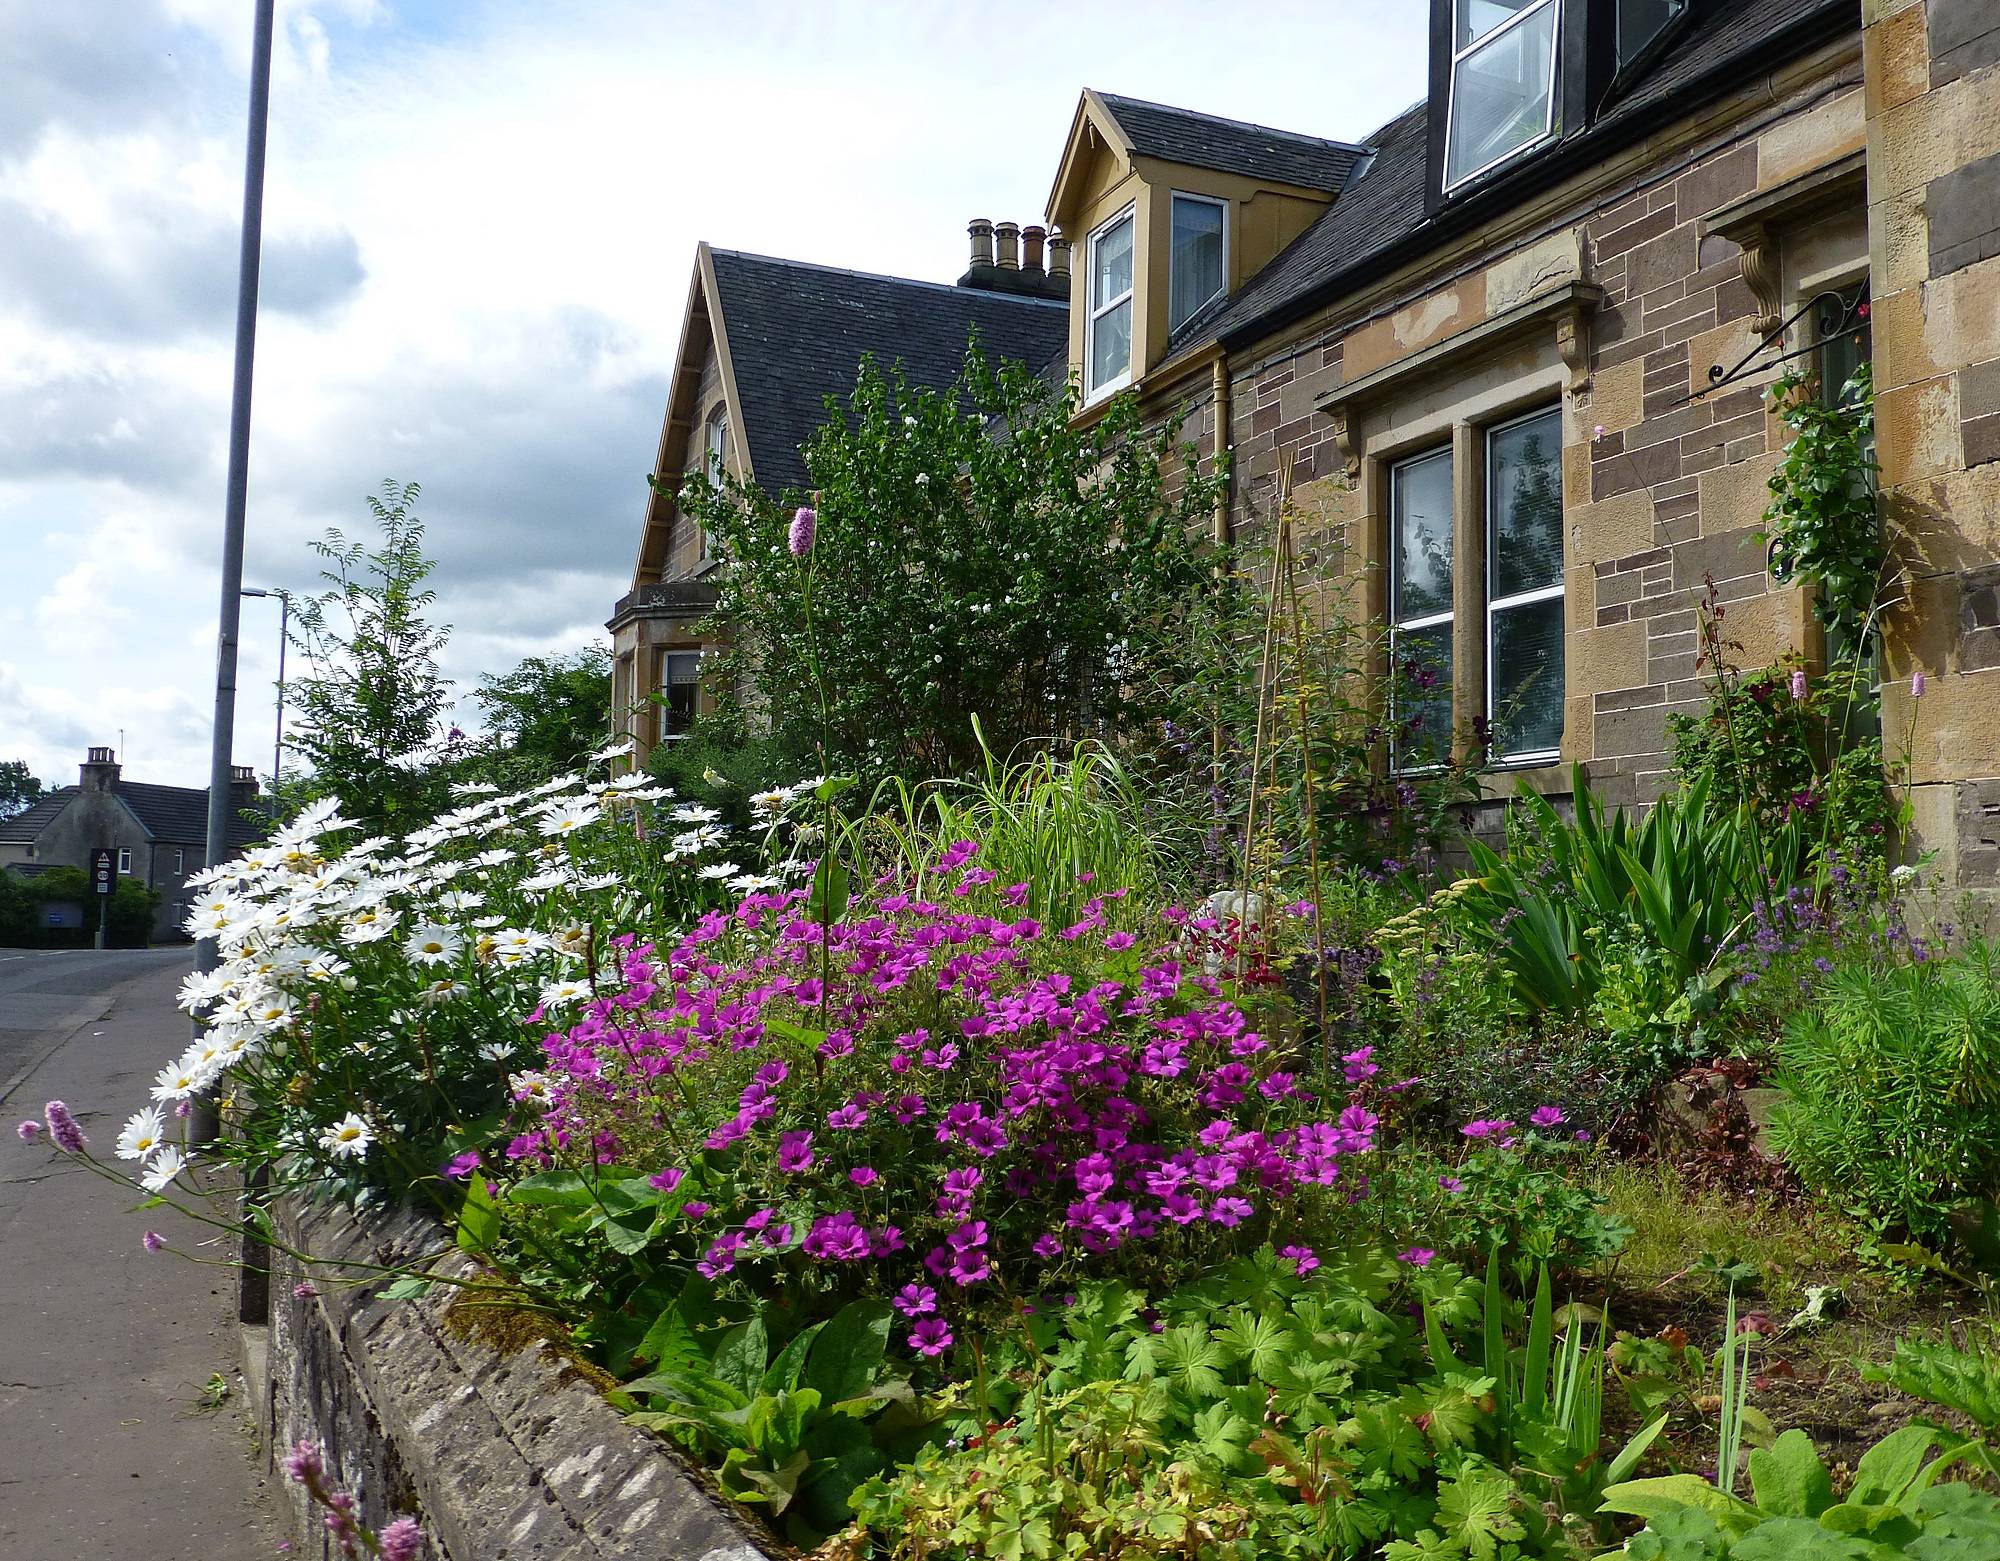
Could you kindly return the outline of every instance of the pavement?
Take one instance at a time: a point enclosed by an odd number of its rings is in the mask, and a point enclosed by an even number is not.
[[[23,1143],[13,1127],[55,1097],[71,1105],[95,1153],[109,1161],[125,1118],[147,1101],[152,1076],[184,1046],[190,1031],[173,998],[191,963],[191,951],[0,950],[0,1561],[271,1561],[284,1539],[281,1499],[264,1475],[239,1374],[234,1269],[201,1266],[177,1256],[227,1257],[233,1242],[167,1209],[134,1212],[140,1196],[97,1177],[40,1142]],[[174,1250],[149,1256],[140,1243],[144,1230],[158,1230]],[[205,1389],[219,1376],[227,1391],[214,1405]]]

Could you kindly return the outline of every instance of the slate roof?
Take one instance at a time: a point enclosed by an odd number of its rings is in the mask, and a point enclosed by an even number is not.
[[[121,777],[113,786],[114,795],[124,802],[156,841],[179,845],[204,846],[207,833],[207,789],[124,781]],[[76,786],[65,786],[44,796],[28,810],[0,822],[0,843],[30,843],[67,808],[80,792]],[[256,824],[232,814],[229,831],[230,846],[237,850],[263,837],[265,831]]]
[[[207,837],[208,790],[125,781],[121,778],[115,785],[115,794],[129,806],[157,841],[179,844],[204,844]],[[262,837],[264,830],[232,811],[228,830],[230,847],[237,850]]]
[[[0,821],[0,843],[29,843],[61,814],[77,787],[65,787],[46,793],[27,809]]]
[[[720,310],[755,477],[766,493],[810,487],[800,448],[826,420],[824,397],[850,394],[864,353],[885,368],[899,362],[911,385],[943,389],[956,379],[973,329],[987,355],[1040,366],[1068,346],[1068,306],[1060,301],[870,274],[726,250],[711,250]]]
[[[1097,95],[1139,154],[1194,167],[1272,180],[1331,193],[1340,191],[1364,149],[1349,143],[1244,122],[1099,91]]]
[[[1372,158],[1319,219],[1245,285],[1188,320],[1169,343],[1169,354],[1217,336],[1232,344],[1251,339],[1357,285],[1372,273],[1412,257],[1468,220],[1467,208],[1485,216],[1522,197],[1518,181],[1498,181],[1490,201],[1477,194],[1452,202],[1433,217],[1426,213],[1428,104],[1419,102],[1368,139]],[[1644,74],[1617,98],[1586,132],[1541,153],[1527,155],[1513,171],[1529,181],[1555,161],[1600,153],[1693,106],[1707,86],[1740,86],[1787,57],[1859,28],[1859,0],[1699,0],[1686,28]]]

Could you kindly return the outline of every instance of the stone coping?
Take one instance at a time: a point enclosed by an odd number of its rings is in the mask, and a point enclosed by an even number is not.
[[[428,1538],[425,1561],[770,1561],[765,1540],[663,1440],[625,1422],[581,1367],[540,1337],[531,1312],[482,1311],[461,1301],[458,1287],[441,1284],[416,1299],[384,1300],[377,1284],[342,1284],[320,1276],[305,1294],[294,1293],[304,1277],[296,1261],[277,1253],[273,1261],[263,1429],[273,1465],[301,1437],[324,1444],[329,1470],[356,1494],[371,1526],[408,1513],[418,1518]],[[408,1265],[461,1278],[480,1272],[433,1219],[405,1210],[358,1214],[343,1207],[282,1198],[272,1214],[287,1243],[317,1258]],[[296,1511],[294,1555],[331,1561],[319,1514],[287,1483]]]

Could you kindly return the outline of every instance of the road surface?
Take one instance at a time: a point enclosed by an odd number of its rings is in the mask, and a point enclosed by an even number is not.
[[[208,1231],[166,1210],[134,1213],[138,1197],[83,1171],[41,1143],[22,1143],[13,1126],[55,1096],[72,1106],[94,1151],[110,1159],[124,1118],[145,1101],[152,1077],[187,1041],[187,1021],[171,1006],[190,951],[37,951],[0,948],[0,1557],[8,1561],[266,1561],[281,1554],[280,1509],[253,1448],[236,1361],[235,1272],[144,1252],[141,1234],[157,1228],[175,1249],[218,1257]],[[229,1389],[217,1404],[205,1389],[218,1374]]]

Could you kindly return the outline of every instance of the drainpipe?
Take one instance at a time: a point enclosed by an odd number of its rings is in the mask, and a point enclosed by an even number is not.
[[[1226,356],[1219,352],[1212,365],[1212,399],[1214,410],[1214,420],[1212,452],[1219,470],[1230,449],[1228,432],[1230,417],[1229,381]],[[1216,501],[1213,519],[1213,536],[1218,545],[1226,546],[1230,539],[1230,489],[1234,483],[1226,481]]]

